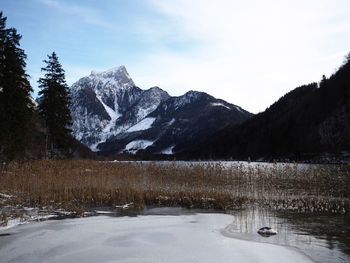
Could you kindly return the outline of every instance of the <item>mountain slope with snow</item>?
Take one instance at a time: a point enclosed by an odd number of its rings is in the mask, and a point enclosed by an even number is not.
[[[132,142],[146,141],[153,142],[146,148],[142,147],[138,153],[167,154],[172,154],[181,152],[204,139],[209,135],[221,129],[230,124],[242,122],[251,116],[251,114],[237,106],[215,98],[203,92],[191,91],[179,97],[171,97],[164,101],[151,113],[141,122],[123,133],[116,135],[100,145],[100,150],[107,151],[125,153],[130,152],[126,145]],[[220,103],[220,107],[216,106]]]
[[[138,88],[130,77],[125,67],[121,66],[104,72],[93,72],[88,76],[81,79],[71,86],[72,103],[71,108],[73,123],[72,129],[74,137],[93,150],[115,153],[141,153],[139,152],[170,154],[182,151],[196,142],[203,139],[210,134],[219,130],[230,124],[240,123],[253,115],[237,106],[215,98],[203,92],[190,91],[180,97],[170,97],[168,93],[157,87],[144,90]]]
[[[89,147],[94,151],[98,151],[98,145],[104,142],[109,138],[127,130],[142,120],[159,105],[162,101],[167,99],[169,96],[166,92],[156,87],[147,90],[143,90],[137,87],[129,76],[124,65],[104,72],[92,72],[89,76],[82,78],[71,86],[71,91],[72,103],[71,108],[73,123],[72,129],[73,131],[73,136]]]

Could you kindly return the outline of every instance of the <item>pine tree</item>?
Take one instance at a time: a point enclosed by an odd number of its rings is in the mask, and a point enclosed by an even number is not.
[[[26,55],[23,50],[19,48],[20,44],[21,35],[17,33],[16,28],[6,28],[6,19],[0,11],[0,159],[10,160],[22,154],[26,146],[26,139],[33,110],[33,104],[30,97],[30,93],[32,89],[28,80],[28,76],[25,71],[26,61]]]
[[[71,142],[70,129],[72,122],[70,111],[68,107],[70,102],[69,91],[67,84],[66,84],[64,71],[58,59],[57,55],[53,51],[52,55],[48,55],[48,60],[44,60],[46,67],[40,69],[45,72],[45,76],[38,81],[40,90],[39,93],[39,112],[45,121],[47,129],[47,152],[49,149],[51,157],[52,156],[59,152],[67,154]]]

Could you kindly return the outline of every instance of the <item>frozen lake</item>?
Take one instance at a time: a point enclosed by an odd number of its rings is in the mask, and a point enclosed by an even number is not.
[[[312,260],[300,251],[288,247],[265,243],[244,240],[230,236],[230,225],[236,221],[233,215],[209,213],[205,214],[161,215],[161,213],[155,213],[159,215],[142,215],[135,217],[120,217],[100,216],[76,219],[52,220],[22,225],[3,232],[0,237],[0,256],[1,262],[99,262],[279,262],[312,262]]]
[[[250,203],[240,206],[231,206],[226,214],[214,211],[179,208],[147,208],[139,210],[133,208],[132,198],[126,206],[127,201],[119,202],[110,207],[86,207],[90,215],[99,215],[74,219],[54,220],[25,224],[7,229],[0,229],[0,262],[190,262],[346,262],[350,262],[350,214],[341,213],[349,210],[325,210],[309,213],[304,209],[284,211],[280,209],[270,210],[262,209],[269,207],[280,208],[280,202],[275,206],[255,205],[263,203]],[[340,205],[348,200],[347,180],[337,176],[315,177],[306,168],[314,165],[294,164],[291,170],[288,164],[221,162],[211,164],[224,167],[223,177],[216,176],[215,169],[210,170],[213,177],[194,176],[196,181],[178,174],[180,181],[173,180],[174,170],[164,176],[157,170],[145,169],[148,173],[135,187],[140,187],[141,194],[156,191],[154,205],[167,205],[168,196],[162,194],[174,194],[171,205],[180,205],[175,202],[183,197],[181,191],[186,190],[190,197],[199,184],[198,191],[204,191],[207,195],[199,195],[200,201],[206,200],[213,185],[215,191],[250,198],[255,202],[263,200],[287,200],[286,206],[292,207],[288,202],[301,196],[298,205],[302,201],[313,206],[315,201],[325,200],[326,204],[338,198]],[[257,229],[268,225],[277,230],[279,234],[267,238],[257,235]],[[244,170],[263,166],[274,171],[271,176],[254,171],[245,176]],[[161,162],[156,164],[193,166],[208,162]],[[93,180],[106,178],[96,185],[108,185],[108,177],[99,176],[88,177]],[[48,211],[44,207],[45,216],[53,216],[56,210]],[[31,209],[39,216],[40,208],[27,208],[26,212]],[[115,182],[111,189],[115,190],[123,180]],[[294,167],[300,169],[305,173],[295,174]],[[333,189],[340,189],[338,195],[333,196]],[[93,169],[88,167],[85,171],[88,176]],[[288,172],[280,176],[279,168]],[[153,162],[132,162],[141,165]],[[233,182],[231,172],[238,177]],[[295,179],[288,181],[290,172]],[[15,209],[9,205],[2,210],[11,209]],[[4,200],[11,196],[2,194]],[[107,173],[104,167],[97,166]],[[216,206],[197,206],[208,208]],[[63,217],[67,217],[67,213],[62,213]],[[145,165],[146,169],[154,167]],[[238,165],[238,172],[234,173]]]

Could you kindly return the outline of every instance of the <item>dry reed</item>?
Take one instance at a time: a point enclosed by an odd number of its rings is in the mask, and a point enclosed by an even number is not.
[[[228,166],[223,163],[193,164],[170,163],[166,164],[146,163],[148,164],[102,162],[82,160],[40,160],[31,162],[4,166],[0,170],[0,193],[13,195],[6,199],[0,197],[0,208],[6,206],[49,207],[53,209],[62,208],[80,213],[92,206],[114,206],[132,202],[137,207],[148,205],[179,206],[228,210],[250,206],[268,207],[274,209],[288,209],[303,212],[323,212],[344,213],[350,209],[350,177],[349,166],[318,166],[280,165],[232,164]]]

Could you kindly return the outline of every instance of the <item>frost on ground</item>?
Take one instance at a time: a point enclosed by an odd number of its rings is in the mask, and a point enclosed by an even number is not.
[[[0,225],[0,234],[4,231],[17,226],[20,225],[21,225],[34,221],[48,220],[47,219],[56,217],[56,215],[52,215],[48,214],[46,215],[27,216],[23,217],[11,217],[2,222],[3,225]]]
[[[307,256],[285,247],[268,244],[252,242],[226,237],[220,231],[232,222],[232,216],[223,214],[193,214],[195,215],[165,216],[113,217],[104,216],[54,221],[47,221],[33,224],[29,224],[16,228],[16,235],[3,236],[0,240],[0,257],[3,262],[68,262],[244,262],[311,262]]]
[[[61,217],[74,216],[74,212],[69,212],[62,210],[58,210],[48,209],[50,210],[35,208],[6,206],[0,209],[0,235],[4,231],[17,226],[35,221],[39,221],[46,220],[52,218],[57,218]]]
[[[16,226],[24,224],[35,221],[39,221],[46,220],[52,218],[58,218],[71,217],[76,216],[76,211],[66,211],[62,209],[56,209],[52,207],[43,207],[39,208],[37,207],[27,207],[19,205],[11,205],[12,201],[10,200],[17,197],[15,196],[3,193],[0,193],[0,234],[7,230]],[[99,213],[94,211],[94,215]]]

